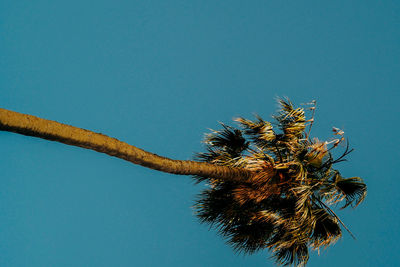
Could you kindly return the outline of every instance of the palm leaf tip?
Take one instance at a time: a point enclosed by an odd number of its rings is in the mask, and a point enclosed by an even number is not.
[[[278,99],[280,109],[278,115],[274,116],[280,124],[280,127],[288,137],[298,137],[303,134],[306,127],[306,120],[305,113],[303,108],[295,108],[289,99],[282,99]]]
[[[265,145],[267,143],[265,142],[270,142],[274,140],[276,137],[276,135],[273,129],[273,127],[271,123],[263,120],[260,116],[256,115],[255,114],[256,120],[257,121],[254,121],[240,117],[235,119],[243,129],[243,131],[246,135],[250,136],[251,140],[261,146]]]
[[[309,257],[309,253],[307,245],[303,243],[304,244],[293,244],[292,246],[279,249],[275,252],[274,256],[273,256],[278,264],[286,266],[292,265],[297,266],[305,266],[308,261]]]
[[[317,209],[315,212],[315,220],[314,225],[313,232],[311,236],[311,244],[314,249],[318,249],[322,246],[326,247],[331,244],[335,242],[340,238],[342,234],[338,220],[323,209]]]
[[[251,254],[263,249],[266,248],[266,240],[271,234],[274,228],[271,223],[263,222],[250,222],[250,220],[247,224],[239,223],[233,227],[227,229],[225,235],[228,239],[228,243],[231,244],[237,254],[238,253]]]

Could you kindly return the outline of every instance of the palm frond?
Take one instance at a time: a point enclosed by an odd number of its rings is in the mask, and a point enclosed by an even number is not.
[[[307,162],[313,166],[318,167],[319,167],[323,164],[323,160],[329,153],[326,144],[326,142],[322,142],[320,141],[316,138],[315,137],[313,141],[309,146],[309,150],[307,154],[306,153],[306,158]]]
[[[354,149],[350,149],[349,144],[349,142],[347,138],[346,144],[346,148],[344,152],[343,152],[341,156],[331,162],[331,164],[335,164],[341,162],[346,161],[345,157],[350,154],[350,153],[354,151]]]
[[[330,215],[334,217],[351,236],[354,239],[356,239],[354,235],[349,229],[343,222],[336,214],[331,208],[322,201],[320,199],[316,199],[319,205],[325,209]]]
[[[220,152],[209,147],[207,147],[207,152],[197,153],[195,154],[194,158],[199,161],[206,162],[213,162],[219,158],[221,157],[221,152]]]
[[[232,219],[231,217],[235,215],[235,209],[236,209],[234,201],[232,194],[232,190],[234,187],[232,183],[223,183],[209,189],[205,190],[199,195],[197,200],[194,206],[195,212],[197,216],[202,222],[211,224],[215,224],[222,223],[226,220]]]
[[[286,266],[290,265],[299,266],[305,266],[309,258],[309,253],[308,248],[306,243],[298,243],[300,244],[295,243],[289,247],[284,247],[279,249],[275,251],[273,256],[278,264],[284,265]]]
[[[269,222],[252,221],[248,221],[248,223],[238,223],[226,230],[225,236],[228,238],[228,243],[232,245],[235,251],[238,253],[250,254],[262,249],[266,248],[266,240],[268,240],[272,233],[274,228],[274,224]]]
[[[295,108],[289,99],[282,99],[278,99],[280,106],[280,110],[277,116],[274,116],[279,123],[280,127],[283,131],[285,135],[288,139],[298,138],[304,135],[304,131],[306,127],[306,122],[305,113],[303,108]]]
[[[252,141],[258,145],[258,146],[263,147],[267,146],[270,142],[273,142],[276,138],[276,136],[271,123],[268,122],[263,120],[260,116],[256,115],[256,121],[253,121],[246,119],[240,117],[235,119],[242,127],[245,134],[249,135]]]
[[[313,215],[315,219],[313,228],[313,232],[311,236],[311,244],[314,249],[319,249],[321,246],[326,247],[331,244],[337,241],[342,235],[339,222],[336,218],[328,213],[325,209],[318,208],[313,211]]]
[[[300,226],[303,222],[307,221],[311,215],[311,197],[313,193],[312,188],[311,186],[307,185],[301,185],[291,189],[292,191],[296,197],[296,207],[295,205],[296,213],[296,226]]]
[[[342,208],[342,209],[348,207],[350,204],[352,207],[356,207],[365,199],[367,192],[367,188],[365,184],[361,178],[359,177],[343,178],[339,176],[335,184],[338,190],[344,197],[346,202]]]
[[[229,154],[233,158],[240,156],[242,152],[248,148],[248,143],[242,135],[242,132],[239,130],[221,123],[221,124],[224,129],[219,131],[214,131],[206,136],[205,143],[212,147],[217,147]]]

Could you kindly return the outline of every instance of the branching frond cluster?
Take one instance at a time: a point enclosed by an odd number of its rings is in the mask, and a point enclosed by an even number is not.
[[[295,107],[288,99],[279,99],[280,109],[274,118],[277,122],[273,124],[256,115],[255,121],[237,117],[239,128],[232,127],[222,124],[223,130],[214,131],[205,137],[207,152],[198,154],[197,159],[214,164],[248,169],[255,174],[244,182],[220,180],[206,177],[194,177],[198,181],[207,181],[210,187],[201,194],[195,206],[197,214],[201,221],[209,224],[217,229],[238,252],[250,253],[266,248],[270,250],[277,263],[285,265],[305,265],[309,256],[309,248],[320,249],[332,244],[342,236],[341,226],[348,230],[329,206],[342,201],[346,202],[342,208],[359,205],[366,196],[366,186],[360,177],[343,178],[333,165],[343,160],[352,151],[343,137],[343,131],[334,127],[335,139],[329,142],[310,138],[305,128],[312,126],[313,117],[307,121],[304,109]],[[331,151],[343,142],[347,144],[344,154],[335,160]],[[310,109],[315,112],[315,100]]]

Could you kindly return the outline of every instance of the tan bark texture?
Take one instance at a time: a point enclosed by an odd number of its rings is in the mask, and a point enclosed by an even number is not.
[[[31,136],[89,149],[123,159],[136,164],[152,169],[168,173],[183,175],[196,175],[204,177],[210,177],[218,179],[229,180],[244,181],[253,174],[248,170],[223,166],[219,166],[207,163],[185,160],[174,160],[151,153],[108,136],[72,126],[26,114],[24,114],[0,108],[0,130],[13,132],[24,135]]]

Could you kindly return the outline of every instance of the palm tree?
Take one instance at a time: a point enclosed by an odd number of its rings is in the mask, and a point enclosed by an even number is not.
[[[207,223],[216,228],[219,232],[237,252],[252,253],[264,249],[269,249],[278,264],[291,265],[305,265],[309,256],[309,248],[318,249],[329,246],[341,237],[342,233],[341,227],[348,230],[332,209],[333,204],[346,201],[342,208],[359,205],[366,197],[366,186],[360,177],[345,178],[332,166],[342,161],[352,151],[339,128],[333,129],[336,138],[328,142],[309,138],[315,110],[315,101],[311,103],[312,118],[307,121],[304,108],[295,108],[288,99],[279,99],[280,109],[275,117],[275,125],[257,116],[255,121],[242,118],[237,119],[240,129],[222,124],[223,129],[208,134],[205,139],[208,152],[196,154],[197,161],[173,160],[150,153],[105,135],[28,115],[6,110],[0,108],[0,130],[9,131],[90,149],[123,159],[155,170],[182,175],[192,175],[198,183],[205,181],[211,186],[201,193],[195,205],[196,214],[202,222]],[[334,160],[331,151],[342,143],[346,143],[346,147],[342,155]]]

